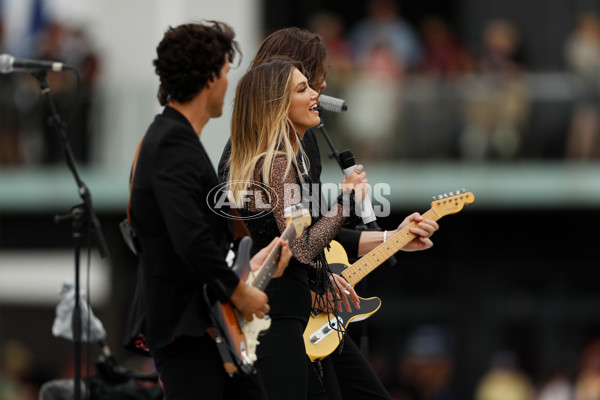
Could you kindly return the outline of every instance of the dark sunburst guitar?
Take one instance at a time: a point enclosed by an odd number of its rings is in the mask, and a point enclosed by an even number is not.
[[[344,332],[350,322],[360,321],[368,318],[380,308],[381,300],[375,296],[371,298],[360,298],[360,309],[357,309],[350,301],[351,311],[347,311],[345,307],[338,314],[337,318],[333,313],[323,312],[311,315],[307,326],[304,332],[304,340],[307,354],[312,361],[320,360],[332,353],[339,346],[340,340],[339,331]],[[340,275],[354,287],[359,282],[416,237],[409,229],[417,225],[413,222],[398,232],[354,263],[350,265],[346,254],[340,243],[333,240],[330,244],[330,249],[326,251],[326,257],[332,271]],[[464,206],[474,202],[474,194],[463,191],[437,196],[431,204],[431,209],[424,214],[422,218],[437,221],[443,216],[458,213]]]

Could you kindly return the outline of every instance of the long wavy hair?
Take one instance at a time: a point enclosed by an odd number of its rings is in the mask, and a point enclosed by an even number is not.
[[[288,27],[276,31],[272,33],[263,40],[255,57],[251,62],[251,68],[269,61],[274,57],[288,57],[303,64],[310,87],[318,91],[322,82],[326,79],[328,70],[328,54],[326,45],[321,36],[304,29],[296,27]]]
[[[262,182],[268,186],[275,157],[283,155],[287,160],[284,179],[293,167],[302,181],[302,176],[296,158],[298,153],[303,151],[288,114],[290,108],[292,93],[292,79],[295,68],[304,73],[301,63],[285,58],[277,58],[248,70],[238,83],[235,96],[231,130],[231,151],[229,159],[229,185],[235,204],[242,205],[242,195],[248,188],[254,177],[255,168],[263,156]]]

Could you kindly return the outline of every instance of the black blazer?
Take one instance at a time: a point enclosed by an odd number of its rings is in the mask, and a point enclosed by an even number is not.
[[[173,108],[166,107],[150,126],[143,140],[136,169],[131,197],[131,217],[141,248],[140,261],[141,275],[138,281],[138,304],[134,304],[128,322],[126,336],[131,337],[142,331],[150,348],[167,345],[172,339],[182,335],[203,336],[208,325],[208,316],[203,294],[203,287],[207,284],[213,295],[223,302],[228,301],[240,279],[227,265],[225,259],[230,244],[233,239],[230,221],[211,210],[207,204],[208,192],[218,184],[218,179],[207,153],[186,118]]]

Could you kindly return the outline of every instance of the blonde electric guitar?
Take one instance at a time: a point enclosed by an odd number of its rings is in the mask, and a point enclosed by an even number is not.
[[[355,322],[368,318],[380,308],[381,300],[376,297],[364,299],[360,297],[360,309],[356,309],[350,301],[351,311],[347,311],[345,307],[337,313],[337,318],[333,313],[323,312],[311,315],[307,326],[304,332],[304,340],[307,353],[311,361],[319,360],[331,354],[338,346],[340,342],[339,331],[344,332],[350,322]],[[356,284],[416,237],[409,230],[417,224],[411,223],[395,234],[357,261],[350,265],[346,254],[342,246],[336,241],[330,242],[330,248],[326,253],[326,257],[332,271],[340,275],[354,287]],[[464,206],[474,202],[474,195],[463,190],[455,194],[451,193],[435,197],[430,210],[423,214],[424,219],[430,219],[436,221],[446,215],[458,213]]]

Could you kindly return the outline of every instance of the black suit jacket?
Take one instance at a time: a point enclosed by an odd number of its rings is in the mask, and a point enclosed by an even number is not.
[[[150,348],[164,346],[174,338],[182,335],[200,336],[204,334],[209,322],[202,289],[207,284],[214,296],[223,302],[228,301],[239,281],[238,276],[227,266],[225,259],[232,237],[230,221],[211,210],[207,203],[208,192],[218,184],[218,179],[207,153],[186,118],[173,108],[166,107],[150,126],[143,140],[136,169],[131,197],[131,210],[132,222],[141,246],[140,263],[141,271],[138,304],[133,307],[129,319],[127,336],[132,337],[141,329]]]

